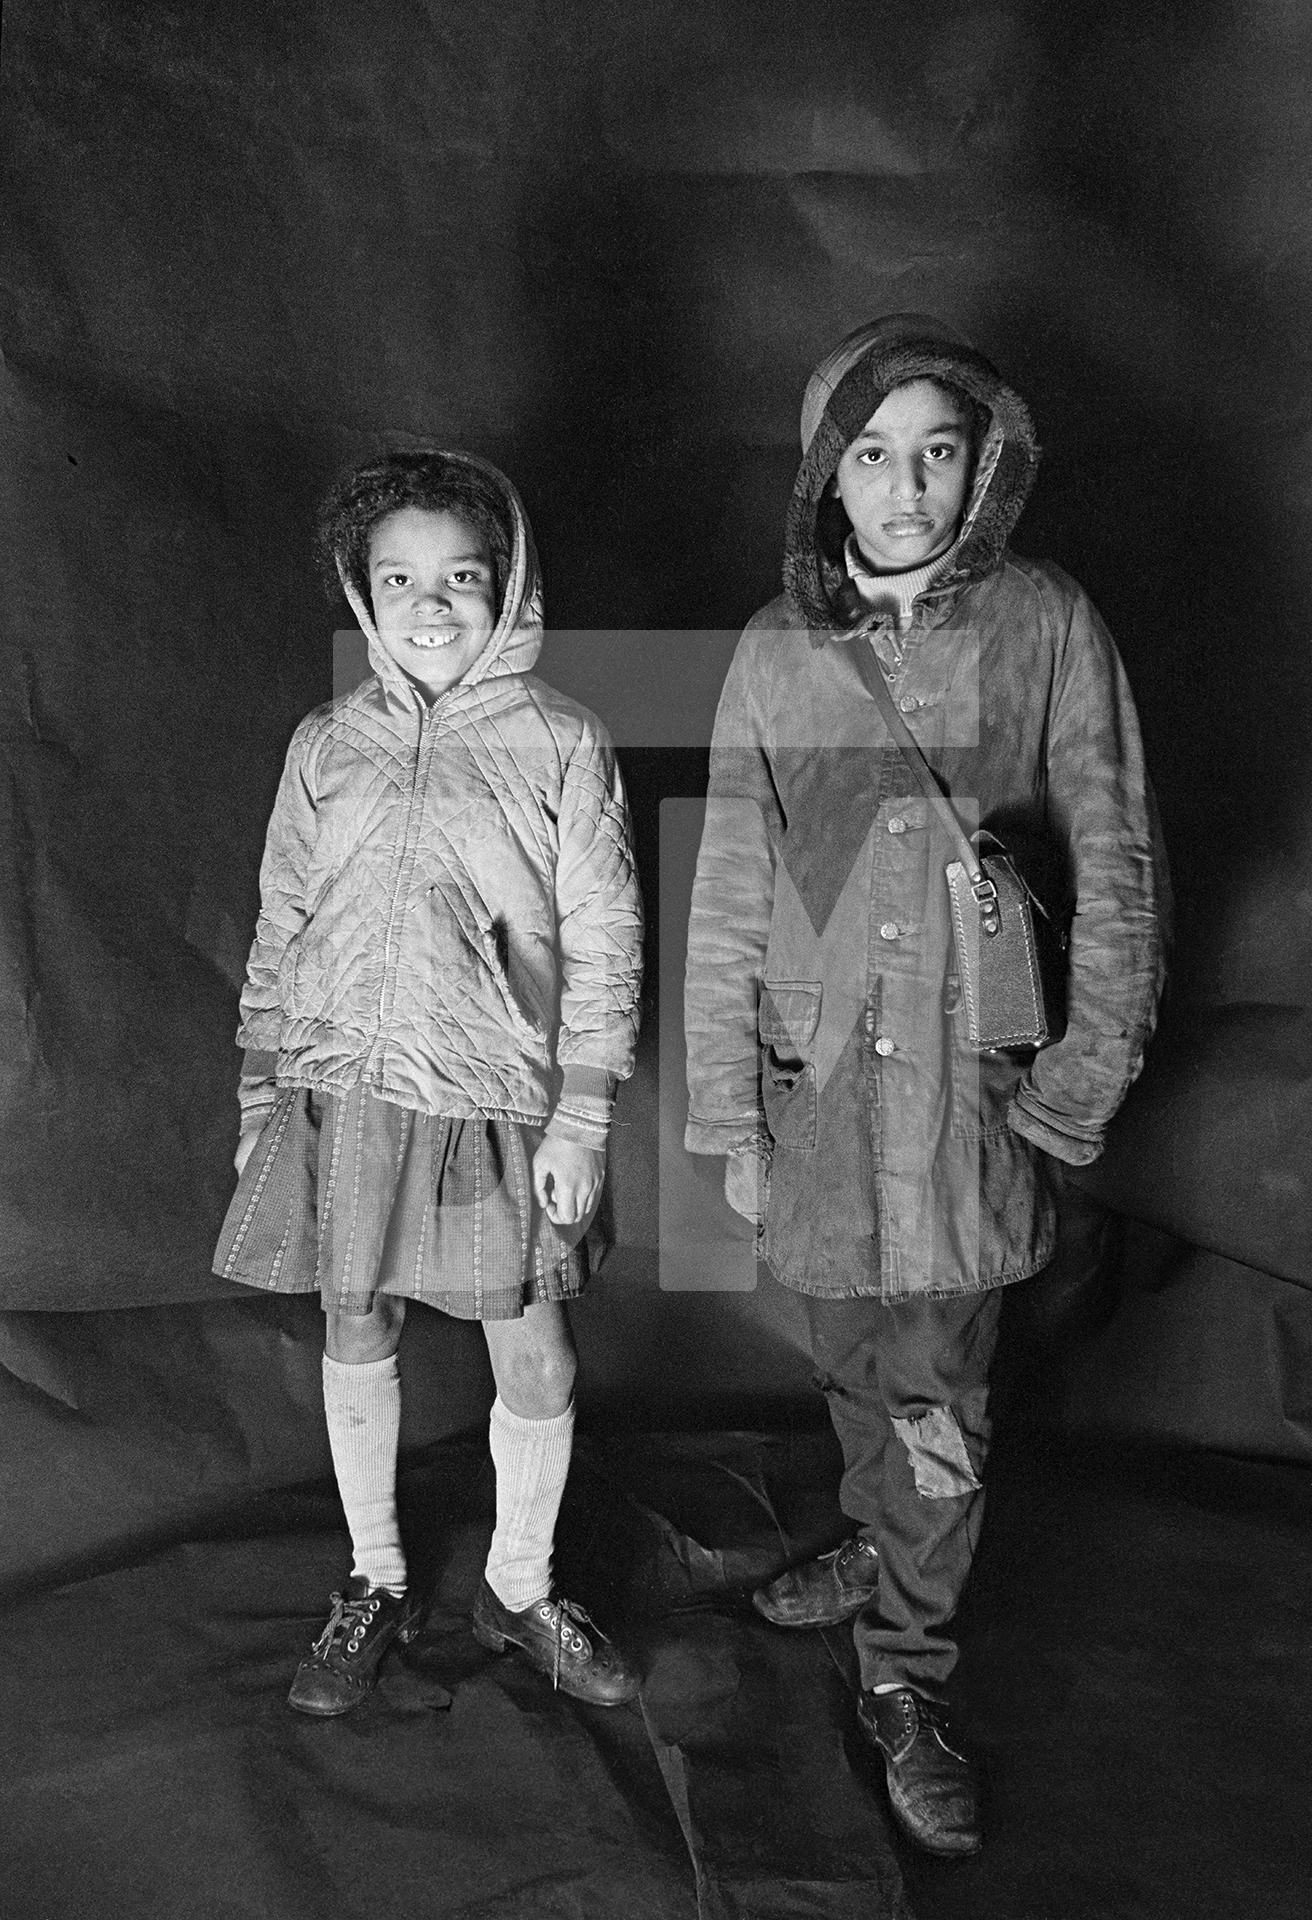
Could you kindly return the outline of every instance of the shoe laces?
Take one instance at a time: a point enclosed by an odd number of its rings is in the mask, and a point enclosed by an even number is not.
[[[847,1559],[855,1559],[862,1557],[877,1558],[874,1553],[858,1536],[853,1536],[843,1542],[837,1547],[817,1557],[817,1564],[832,1566],[841,1586],[843,1580],[844,1568],[840,1563]]]
[[[331,1595],[332,1612],[312,1650],[314,1657],[323,1660],[336,1648],[340,1648],[347,1659],[358,1652],[367,1632],[381,1606],[382,1596],[377,1592],[348,1600],[338,1591]]]
[[[922,1696],[917,1696],[915,1706],[919,1726],[933,1735],[944,1750],[959,1760],[965,1762],[966,1758],[953,1744],[949,1737],[946,1711],[941,1705]]]
[[[553,1630],[553,1689],[558,1689],[564,1646],[568,1637],[570,1652],[581,1655],[588,1651],[588,1642],[578,1628],[587,1627],[599,1635],[599,1630],[586,1610],[580,1605],[562,1596],[553,1596],[541,1603],[542,1608],[551,1613]]]

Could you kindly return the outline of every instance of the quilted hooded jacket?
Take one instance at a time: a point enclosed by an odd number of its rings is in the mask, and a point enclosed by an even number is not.
[[[1014,557],[1006,544],[1032,483],[1037,457],[1028,411],[986,360],[932,322],[908,315],[864,327],[821,365],[806,391],[803,459],[787,518],[784,594],[750,621],[726,680],[714,730],[708,807],[692,906],[686,992],[690,1101],[686,1146],[720,1154],[767,1136],[773,1147],[762,1251],[781,1281],[816,1296],[959,1294],[1015,1280],[1044,1266],[1054,1251],[1055,1209],[1044,1153],[1075,1165],[1090,1161],[1141,1063],[1161,988],[1164,871],[1132,697],[1112,641],[1081,588],[1056,567]],[[948,380],[988,410],[963,526],[948,563],[916,601],[905,633],[885,615],[855,639],[841,546],[847,518],[825,490],[845,449],[894,386],[916,378]],[[974,1053],[960,1008],[944,870],[954,850],[890,738],[851,651],[869,643],[921,748],[968,831],[982,825],[1004,841],[1057,915],[1071,914],[1065,1036],[1037,1052]]]
[[[632,1069],[640,984],[641,916],[624,796],[610,741],[596,717],[531,674],[542,645],[543,603],[535,550],[521,502],[505,476],[470,456],[448,455],[478,467],[502,488],[513,539],[507,581],[494,633],[466,676],[428,706],[381,646],[368,608],[348,584],[347,591],[368,641],[373,675],[354,691],[310,712],[293,735],[269,828],[261,875],[261,909],[242,999],[238,1044],[247,1049],[243,1105],[258,1106],[261,1075],[276,1067],[277,1084],[341,1092],[363,1081],[400,1107],[457,1118],[481,1114],[541,1125],[563,1093],[593,1105]]]

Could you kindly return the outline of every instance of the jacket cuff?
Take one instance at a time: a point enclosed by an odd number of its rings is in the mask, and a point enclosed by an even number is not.
[[[596,1150],[605,1151],[614,1104],[615,1077],[603,1069],[576,1064],[563,1067],[561,1094],[546,1130],[548,1135],[569,1140]]]
[[[577,1064],[567,1064],[562,1067],[561,1103],[569,1103],[579,1098],[613,1102],[616,1089],[616,1076],[604,1068]]]
[[[1103,1150],[1103,1130],[1091,1130],[1083,1135],[1072,1134],[1055,1125],[1049,1111],[1022,1088],[1013,1097],[1008,1110],[1008,1122],[1012,1130],[1045,1152],[1071,1166],[1089,1165],[1099,1157]]]
[[[240,1129],[243,1134],[260,1129],[276,1103],[278,1090],[276,1080],[260,1075],[244,1074],[240,1082],[238,1096],[240,1108]]]
[[[604,1151],[607,1145],[609,1130],[609,1122],[590,1119],[586,1115],[558,1106],[545,1128],[546,1137],[565,1139],[597,1151]]]

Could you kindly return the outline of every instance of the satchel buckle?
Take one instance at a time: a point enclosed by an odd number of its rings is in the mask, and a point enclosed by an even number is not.
[[[1000,923],[997,888],[994,882],[982,872],[981,877],[972,884],[972,893],[980,910],[982,932],[987,936],[996,936],[1000,930]]]

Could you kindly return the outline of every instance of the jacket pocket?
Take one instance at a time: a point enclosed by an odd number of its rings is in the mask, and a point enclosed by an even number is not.
[[[1012,1095],[1035,1050],[976,1049],[969,1040],[964,1006],[959,1004],[948,1016],[951,1087],[951,1132],[959,1137],[976,1138],[1009,1134],[1007,1114]]]
[[[514,1031],[528,1045],[531,1057],[541,1064],[549,1055],[550,1037],[549,1030],[516,989],[511,977],[509,943],[504,923],[496,922],[492,926],[478,929],[481,951]]]
[[[817,1096],[814,1064],[809,1055],[820,1017],[821,983],[800,981],[765,981],[762,987],[758,1015],[758,1029],[761,1045],[761,1081],[764,1112],[771,1137],[777,1146],[806,1150],[814,1148],[817,1128]]]

